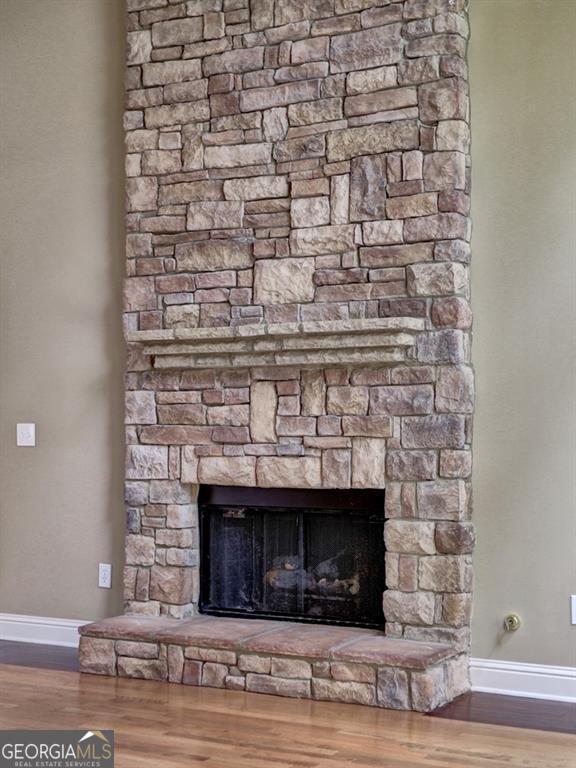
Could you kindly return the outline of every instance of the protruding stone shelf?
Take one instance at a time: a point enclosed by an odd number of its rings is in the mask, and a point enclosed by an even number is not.
[[[448,644],[389,638],[379,631],[256,619],[200,617],[179,620],[137,615],[112,618],[80,627],[80,670],[86,673],[161,680],[177,683],[312,699],[337,701],[400,709],[431,710],[467,690],[467,658]]]
[[[406,360],[408,350],[414,345],[416,334],[424,330],[424,320],[417,318],[402,317],[299,323],[243,325],[232,327],[205,328],[128,332],[126,336],[128,343],[141,345],[143,353],[151,356],[154,369],[184,368],[209,369],[293,365],[304,367],[353,364],[377,364],[398,363]]]

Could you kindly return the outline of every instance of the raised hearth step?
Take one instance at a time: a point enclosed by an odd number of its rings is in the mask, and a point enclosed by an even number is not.
[[[378,631],[257,619],[226,618],[202,616],[183,620],[135,615],[110,618],[81,627],[80,668],[82,672],[157,680],[324,700],[330,700],[401,709],[432,710],[468,689],[467,657],[446,644],[421,642],[388,637]]]

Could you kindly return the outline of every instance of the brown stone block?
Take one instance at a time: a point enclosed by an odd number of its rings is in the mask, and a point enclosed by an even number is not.
[[[333,415],[362,415],[367,413],[368,409],[368,390],[366,387],[342,386],[332,386],[327,388],[327,413]]]
[[[375,668],[366,664],[353,663],[349,662],[337,662],[333,661],[330,665],[330,671],[331,677],[335,680],[343,682],[353,682],[374,684],[376,680],[376,672]]]
[[[337,36],[331,39],[330,54],[331,68],[333,72],[346,72],[359,69],[364,69],[368,60],[375,66],[379,66],[393,64],[400,60],[402,47],[401,32],[401,23],[387,25],[378,29],[371,29]]]
[[[352,128],[335,132],[328,135],[327,146],[327,157],[330,163],[350,159],[357,156],[404,150],[416,149],[419,145],[419,133],[416,121],[407,120],[396,122]]]
[[[446,684],[444,670],[444,665],[438,665],[425,671],[411,672],[411,690],[412,708],[417,711],[424,712],[430,712],[447,701]]]
[[[437,456],[435,451],[387,451],[386,468],[387,477],[393,480],[407,481],[428,480],[435,478],[437,469]]]
[[[472,367],[466,366],[454,366],[446,367],[439,367],[436,388],[436,409],[441,412],[473,413],[474,408],[474,379]]]
[[[158,412],[159,420],[164,424],[183,424],[202,425],[206,424],[206,407],[199,404],[174,404],[170,405],[158,405]]]
[[[388,386],[370,388],[370,414],[383,415],[409,415],[428,414],[432,412],[434,401],[434,391],[431,385],[424,384],[420,385]]]
[[[275,677],[297,679],[311,679],[312,675],[312,668],[309,662],[301,660],[286,658],[271,658],[271,675]]]
[[[461,520],[466,513],[467,503],[466,484],[461,480],[439,480],[419,483],[417,487],[417,494],[418,508],[420,516],[430,519],[449,520]]]
[[[386,416],[344,416],[342,419],[342,430],[344,435],[349,436],[376,437],[390,437],[392,433],[392,420]]]
[[[186,685],[199,686],[201,685],[202,673],[202,662],[190,660],[186,660],[183,665],[182,683]]]
[[[223,664],[211,662],[207,662],[203,664],[202,675],[202,686],[218,688],[224,688],[225,679],[228,674],[228,667]]]
[[[125,542],[125,551],[126,563],[129,565],[141,565],[146,566],[153,565],[155,560],[155,546],[153,537],[136,534],[127,534]]]
[[[448,78],[420,85],[418,89],[418,96],[420,112],[420,116],[423,121],[432,123],[441,120],[466,120],[467,114],[467,104],[468,98],[466,82],[459,78]]]
[[[175,645],[167,645],[168,678],[169,682],[179,683],[183,683],[184,658],[182,648]]]
[[[427,363],[464,363],[467,356],[467,347],[465,334],[458,330],[442,330],[444,331],[429,332],[419,335],[416,342],[416,350],[417,358],[420,362]]]
[[[435,537],[436,547],[439,553],[456,555],[461,554],[470,554],[474,550],[475,538],[474,526],[470,523],[446,522],[441,522],[436,524]]]
[[[446,624],[456,627],[467,627],[470,622],[472,610],[472,595],[463,593],[443,594],[442,603],[442,619]]]
[[[409,681],[407,672],[398,669],[381,667],[378,671],[377,697],[378,705],[385,708],[401,710],[410,709]]]
[[[147,444],[174,445],[208,445],[211,441],[211,427],[177,426],[159,426],[153,426],[143,427],[140,436],[141,442]]]
[[[246,690],[255,692],[271,694],[297,698],[310,698],[310,680],[295,680],[271,677],[272,676],[252,673],[246,674]]]
[[[472,455],[470,451],[444,450],[440,452],[440,462],[439,473],[441,477],[450,478],[466,478],[470,476],[472,468]]]
[[[197,41],[202,39],[203,33],[203,28],[202,19],[198,17],[159,22],[152,25],[152,42],[155,47],[159,47],[177,45],[183,45]]]
[[[374,268],[377,267],[397,267],[424,261],[431,261],[433,258],[433,245],[430,243],[419,243],[411,245],[395,245],[360,248],[360,262],[362,266]]]
[[[466,299],[458,297],[450,297],[441,299],[435,299],[432,304],[431,319],[436,327],[445,328],[449,328],[466,329],[470,328],[472,321],[472,313],[469,303]]]

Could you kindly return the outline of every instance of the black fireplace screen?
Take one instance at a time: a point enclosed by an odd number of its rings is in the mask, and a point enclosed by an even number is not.
[[[370,491],[310,491],[267,489],[249,489],[211,486],[202,488],[200,498],[201,550],[201,582],[200,609],[202,613],[233,616],[238,615],[380,628],[383,622],[382,599],[385,583],[383,528],[383,493]]]

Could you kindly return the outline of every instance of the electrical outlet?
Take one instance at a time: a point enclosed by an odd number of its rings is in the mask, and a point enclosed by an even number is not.
[[[576,625],[576,595],[571,595],[571,623],[572,625]]]
[[[35,423],[17,423],[17,447],[32,447],[36,445],[35,432]]]
[[[107,589],[111,588],[112,576],[112,565],[105,563],[99,563],[98,578],[98,587]]]

